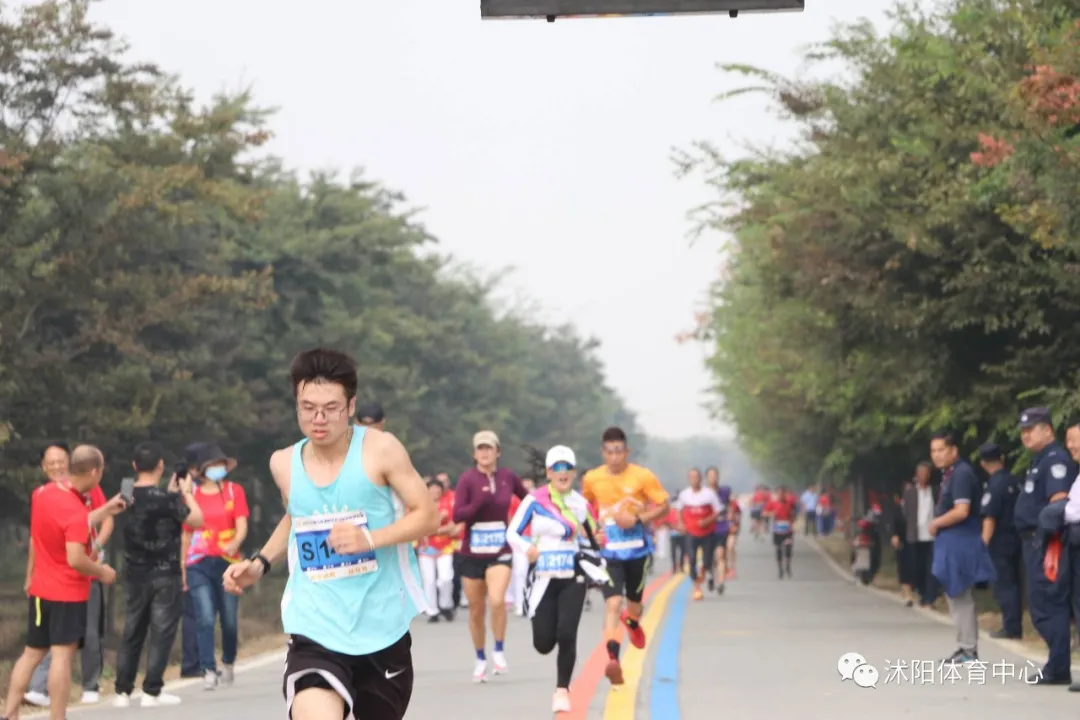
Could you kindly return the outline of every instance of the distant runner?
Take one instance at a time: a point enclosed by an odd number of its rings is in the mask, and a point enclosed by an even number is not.
[[[225,569],[224,589],[238,595],[270,571],[272,564],[289,555],[289,576],[282,602],[283,628],[290,637],[283,680],[287,716],[293,720],[338,720],[362,717],[366,720],[402,720],[409,706],[414,678],[410,622],[427,608],[412,543],[432,534],[440,527],[437,506],[400,441],[389,432],[353,424],[358,382],[356,362],[343,352],[319,348],[297,354],[289,369],[303,441],[273,453],[269,468],[288,510],[260,552]]]
[[[693,600],[700,600],[704,597],[701,588],[707,567],[711,573],[715,555],[715,540],[714,533],[717,519],[722,511],[720,500],[712,489],[703,486],[701,471],[695,468],[688,472],[689,487],[682,489],[677,498],[675,504],[686,532],[687,551],[690,558],[690,574],[694,584]]]
[[[783,487],[777,489],[775,497],[765,509],[764,516],[772,521],[773,538],[780,579],[784,579],[785,573],[790,578],[792,574],[791,567],[793,547],[793,523],[798,511],[798,504],[794,494]]]
[[[737,552],[736,547],[739,534],[741,532],[742,520],[742,509],[736,497],[733,494],[730,500],[730,515],[731,528],[727,538],[726,564],[727,568],[726,579],[736,579]]]
[[[760,540],[764,537],[766,523],[764,512],[771,499],[771,495],[766,485],[760,485],[755,489],[751,500],[750,515],[752,523],[751,530],[753,538]]]
[[[605,598],[605,630],[609,660],[605,673],[612,684],[621,685],[624,680],[619,658],[620,646],[618,628],[624,624],[631,643],[639,649],[644,648],[646,641],[645,633],[640,624],[644,586],[648,576],[652,546],[646,525],[669,511],[669,497],[656,476],[648,469],[628,462],[629,450],[626,436],[622,428],[612,427],[604,431],[602,438],[605,465],[589,471],[583,479],[583,494],[590,503],[595,503],[599,509],[603,554],[613,584],[601,588]],[[624,596],[628,606],[623,610]]]
[[[728,577],[729,567],[727,562],[729,554],[728,547],[730,537],[733,530],[733,505],[732,490],[730,486],[719,486],[718,495],[721,508],[715,527],[714,571],[715,589],[718,594],[724,594],[725,581]],[[709,591],[714,589],[712,580],[710,580]]]

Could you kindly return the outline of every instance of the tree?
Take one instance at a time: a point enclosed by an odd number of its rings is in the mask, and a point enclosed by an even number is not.
[[[1048,151],[1033,119],[1017,114],[1018,97],[1041,96],[1044,123],[1072,90],[1063,76],[1076,46],[1060,39],[1072,25],[1061,4],[1029,0],[959,0],[932,12],[901,4],[884,38],[866,21],[838,29],[829,41],[807,53],[807,60],[839,60],[847,66],[849,80],[792,81],[755,68],[728,67],[761,83],[752,90],[768,93],[799,133],[792,149],[762,151],[731,161],[704,143],[682,157],[682,171],[704,170],[719,196],[702,218],[703,226],[731,233],[734,241],[727,278],[714,288],[712,307],[697,335],[716,344],[710,364],[728,414],[753,457],[772,473],[786,478],[809,469],[822,476],[861,477],[889,484],[909,475],[912,462],[925,454],[928,432],[947,426],[972,443],[993,438],[1015,445],[1016,411],[1072,386],[1080,345],[1069,336],[1080,286],[1068,280],[1077,261],[1075,243],[1063,240],[1063,226],[1030,218],[1068,217],[1061,206],[1056,217],[1044,208],[1074,195],[1048,178],[1036,203],[1030,194]],[[993,154],[986,138],[1001,139],[1027,152],[988,172],[972,163],[972,153]],[[1062,110],[1056,143],[1063,148],[1070,127]],[[1029,70],[1037,64],[1058,68],[1054,77]],[[1026,185],[1006,163],[1030,175]]]

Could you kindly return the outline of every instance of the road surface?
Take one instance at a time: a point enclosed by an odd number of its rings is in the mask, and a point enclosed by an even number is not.
[[[614,693],[600,676],[600,599],[583,619],[574,694],[575,712],[565,720],[700,720],[717,717],[873,718],[957,719],[960,712],[984,720],[1016,720],[1022,716],[1047,717],[1076,712],[1078,698],[1059,687],[1029,687],[1020,674],[1032,665],[1002,646],[983,639],[984,681],[966,671],[953,679],[935,669],[916,681],[911,665],[930,665],[955,650],[952,628],[845,580],[812,545],[797,539],[793,579],[777,579],[770,543],[752,541],[745,533],[740,541],[740,574],[723,596],[690,603],[686,578],[654,575],[646,627],[654,627],[647,653],[627,653],[624,662],[629,685]],[[473,659],[464,618],[452,624],[417,622],[413,631],[417,683],[408,717],[417,720],[525,720],[549,718],[554,678],[554,656],[541,657],[532,650],[528,622],[512,617],[506,648],[512,673],[478,686],[469,681]],[[268,657],[238,673],[235,687],[205,693],[198,684],[170,686],[185,702],[176,708],[116,710],[107,698],[97,708],[71,709],[71,717],[123,719],[152,716],[156,720],[260,720],[283,717],[281,686],[282,657]],[[878,670],[877,688],[861,688],[852,680],[842,681],[836,665],[841,656],[855,651]]]

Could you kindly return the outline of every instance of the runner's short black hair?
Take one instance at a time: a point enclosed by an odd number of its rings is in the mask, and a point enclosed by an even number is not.
[[[620,427],[608,427],[603,433],[602,438],[602,443],[617,442],[627,443],[627,437],[625,433]]]
[[[290,373],[294,397],[298,395],[299,388],[302,384],[324,382],[342,385],[347,399],[352,400],[357,394],[358,381],[357,362],[349,355],[341,351],[319,347],[300,352],[291,362]]]
[[[136,446],[134,453],[133,462],[134,467],[137,472],[148,473],[155,471],[160,463],[164,460],[164,451],[162,447],[158,442],[143,442]]]

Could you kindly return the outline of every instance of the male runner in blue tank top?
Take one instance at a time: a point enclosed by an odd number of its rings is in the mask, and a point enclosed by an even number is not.
[[[412,542],[434,533],[439,523],[438,511],[403,445],[391,434],[352,423],[358,382],[356,362],[345,353],[319,348],[300,353],[292,362],[291,375],[299,423],[305,439],[272,455],[269,466],[286,505],[286,514],[260,553],[227,569],[224,589],[238,594],[268,572],[272,564],[288,554],[290,575],[282,601],[283,627],[290,636],[283,688],[290,720],[401,720],[407,711],[413,687],[410,621],[426,607]]]

